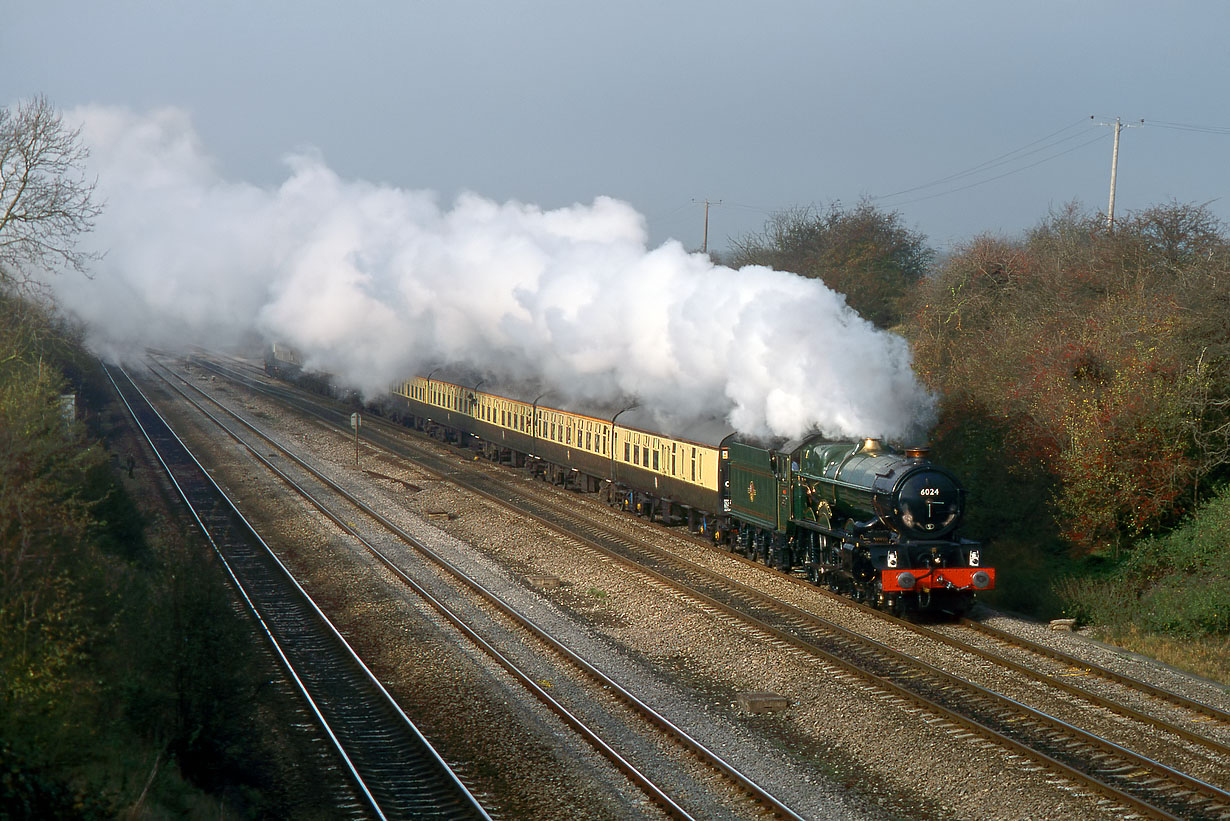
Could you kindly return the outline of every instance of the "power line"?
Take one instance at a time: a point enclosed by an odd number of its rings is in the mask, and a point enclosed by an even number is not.
[[[1153,120],[1141,121],[1144,126],[1205,133],[1230,135],[1230,127],[1212,126],[1178,123]]]
[[[1019,147],[965,169],[931,181],[902,190],[871,198],[877,200],[886,199],[955,181],[1013,162],[1060,145],[1081,136],[1080,132],[1073,134],[1051,143],[1049,141],[1061,134],[1083,124],[1088,125],[1088,120],[1083,118]]]
[[[1094,137],[1068,149],[1045,157],[1027,165],[985,179],[947,190],[906,200],[893,204],[893,207],[914,203],[955,193],[986,184],[1024,171],[1078,150],[1101,140],[1103,135],[1099,134]],[[887,197],[876,197],[871,199],[879,200]]]

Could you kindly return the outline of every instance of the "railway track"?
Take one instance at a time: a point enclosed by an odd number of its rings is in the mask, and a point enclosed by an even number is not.
[[[385,534],[392,534],[514,624],[523,634],[513,643],[540,645],[572,668],[554,679],[561,681],[585,677],[604,701],[613,695],[623,711],[631,713],[652,732],[649,747],[659,747],[664,743],[679,747],[692,760],[723,778],[745,802],[735,817],[770,817],[800,819],[798,814],[736,768],[505,601],[475,578],[344,488],[199,387],[168,370],[156,374],[185,401],[250,452],[252,456],[339,527],[362,544],[365,549],[518,682],[526,690],[616,766],[671,818],[707,818],[714,809],[703,805],[699,811],[683,804],[696,805],[694,794],[681,801],[633,762],[604,728],[613,722],[610,710],[599,711],[600,719],[568,705],[541,686],[542,673],[528,669],[469,624],[467,615],[419,582],[383,544]],[[198,394],[233,420],[231,425],[188,394],[186,388]],[[354,512],[359,512],[377,526],[373,530],[357,525]],[[279,465],[275,465],[264,455],[271,447],[279,453]],[[292,462],[303,476],[291,476],[285,462]],[[698,785],[690,781],[685,792],[695,793]],[[345,510],[327,496],[343,502]],[[185,388],[172,383],[176,378]]]
[[[562,511],[492,478],[489,474],[466,470],[430,451],[415,448],[414,458],[447,479],[567,534],[621,562],[727,616],[744,620],[774,641],[786,643],[941,717],[943,721],[978,735],[1041,764],[1120,803],[1126,810],[1156,817],[1222,818],[1230,816],[1230,797],[1223,789],[1077,728],[1068,723],[961,680],[826,621],[648,545],[638,544],[579,513]],[[1214,755],[1225,756],[1225,747],[1200,736],[1169,725],[1165,730],[1206,748]],[[1148,721],[1151,729],[1165,725],[1110,701],[1094,702],[1136,721]],[[410,447],[397,437],[380,443],[394,449]]]
[[[105,368],[109,378],[225,567],[236,588],[337,753],[355,788],[354,804],[334,808],[350,817],[398,818],[489,819],[489,815],[386,692],[307,593],[294,580],[123,369]]]
[[[657,548],[634,542],[584,517],[566,513],[534,496],[511,496],[503,483],[490,483],[487,475],[460,477],[454,474],[451,480],[562,531],[611,558],[725,616],[737,618],[762,632],[767,638],[812,655],[950,722],[1048,767],[1136,811],[1161,817],[1216,818],[1230,816],[1230,796],[1219,788],[993,692],[949,674],[887,646]],[[1158,719],[1148,721],[1153,728],[1166,724]]]

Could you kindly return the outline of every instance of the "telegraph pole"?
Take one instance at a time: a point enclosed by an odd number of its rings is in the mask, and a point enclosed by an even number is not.
[[[1122,128],[1122,124],[1117,116],[1114,126],[1114,139],[1113,144],[1110,189],[1108,208],[1108,228],[1113,229],[1114,219],[1114,211],[1116,187],[1117,165],[1119,149],[1120,135]]]
[[[709,220],[709,208],[711,203],[707,198],[703,201],[705,206],[704,219],[704,231],[702,247],[702,253],[707,253],[708,222]],[[719,200],[711,204],[717,205],[721,204],[723,200]],[[693,200],[693,202],[697,202],[697,200]]]
[[[1117,166],[1119,151],[1120,134],[1122,129],[1126,127],[1133,127],[1139,124],[1123,125],[1117,116],[1114,123],[1099,123],[1099,125],[1114,126],[1114,139],[1113,144],[1107,224],[1108,229],[1113,230],[1114,224]],[[1143,125],[1143,118],[1139,123]]]

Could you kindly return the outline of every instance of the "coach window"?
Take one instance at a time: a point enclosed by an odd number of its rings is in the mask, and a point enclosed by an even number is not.
[[[691,478],[694,483],[697,478],[697,453],[695,448],[691,448]]]
[[[653,470],[658,471],[660,468],[660,454],[658,450],[654,450],[653,455]]]

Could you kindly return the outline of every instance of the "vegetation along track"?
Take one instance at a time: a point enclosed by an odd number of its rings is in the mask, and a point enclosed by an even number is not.
[[[756,626],[767,635],[840,666],[902,698],[921,705],[950,721],[1040,762],[1137,810],[1161,817],[1225,817],[1230,810],[1230,798],[1224,790],[1012,700],[963,681],[877,643],[696,566],[649,545],[637,544],[580,514],[551,507],[543,498],[530,497],[485,473],[467,470],[426,450],[414,448],[414,461],[450,481],[511,507],[639,569],[661,584],[676,588],[713,609]],[[1226,748],[1217,742],[1143,713],[1059,682],[1059,688],[1146,725],[1146,735],[1157,727],[1205,748],[1224,762]],[[370,426],[366,436],[395,451],[406,451],[404,430],[393,440],[386,440],[376,426]],[[981,650],[981,656],[1021,672],[1028,669]],[[339,418],[328,411],[312,410],[336,425]],[[1029,669],[1034,679],[1055,683],[1055,679]],[[292,390],[273,389],[283,397],[296,396]],[[958,641],[954,646],[975,651]]]
[[[490,818],[485,811],[397,705],[302,588],[293,579],[155,409],[125,371],[107,367],[108,376],[219,556],[241,596],[262,628],[350,774],[364,804],[350,807],[354,815],[382,818]]]
[[[365,532],[315,490],[268,461],[261,451],[272,447],[329,492],[360,512],[449,574],[573,668],[569,679],[580,677],[590,680],[606,699],[612,694],[653,730],[657,745],[663,736],[672,744],[683,748],[688,756],[720,775],[750,803],[739,811],[740,817],[767,813],[780,818],[797,819],[801,817],[734,767],[577,654],[474,578],[418,539],[396,525],[353,494],[279,444],[277,440],[227,408],[225,404],[180,376],[178,380],[239,423],[244,432],[235,430],[172,382],[170,374],[155,371],[174,391],[250,451],[252,455],[358,542],[525,688],[606,757],[671,816],[683,818],[702,817],[706,814],[682,805],[695,800],[678,802],[618,749],[618,742],[608,740],[599,723],[568,707],[538,684],[534,675],[468,625],[464,615],[420,584],[403,567],[403,563],[381,548],[379,537]],[[260,446],[251,443],[249,434],[260,438]]]

